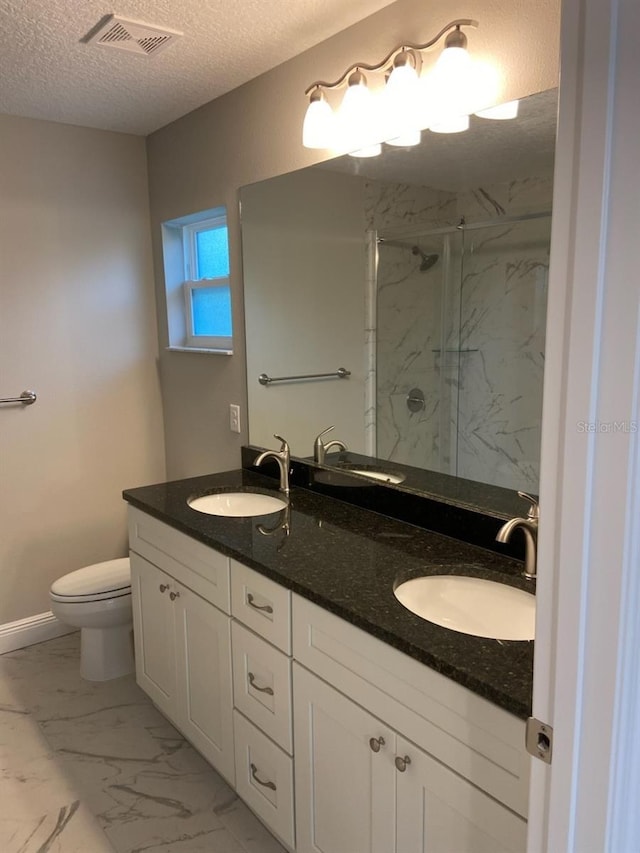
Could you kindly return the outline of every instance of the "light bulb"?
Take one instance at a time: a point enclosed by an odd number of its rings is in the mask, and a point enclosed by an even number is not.
[[[367,86],[366,77],[357,69],[349,78],[348,86],[338,113],[338,123],[341,149],[348,152],[367,148],[380,141],[380,125],[373,96]]]
[[[459,47],[447,47],[443,52],[436,63],[435,74],[437,75],[438,95],[443,110],[451,114],[468,114],[469,99],[473,88],[471,59],[466,49]]]
[[[507,102],[488,108],[478,111],[475,114],[480,117],[487,119],[498,120],[508,120],[516,118],[518,114],[519,101],[517,100]]]
[[[403,50],[395,57],[393,69],[387,81],[382,97],[382,120],[384,124],[383,138],[390,144],[407,147],[420,143],[420,134],[418,125],[417,108],[419,96],[419,80],[416,68],[418,59],[413,51]]]
[[[385,91],[400,99],[407,100],[415,96],[415,93],[418,82],[418,75],[414,66],[409,61],[404,63],[395,65],[387,81]]]
[[[321,89],[316,89],[311,93],[310,102],[305,115],[303,126],[303,146],[308,148],[317,149],[333,148],[336,144],[336,138],[335,116]]]
[[[466,36],[457,29],[449,33],[445,41],[445,47],[431,72],[420,80],[421,86],[421,99],[420,114],[422,127],[429,126],[432,130],[436,127],[455,127],[455,130],[448,130],[443,132],[459,132],[469,126],[459,119],[470,114],[475,92],[473,76],[473,64],[466,49]]]

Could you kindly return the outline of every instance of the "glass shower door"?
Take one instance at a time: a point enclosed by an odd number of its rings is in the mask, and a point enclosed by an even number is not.
[[[457,352],[458,303],[461,268],[461,234],[453,228],[398,238],[388,237],[379,239],[377,273],[376,364],[376,452],[378,457],[421,468],[454,473],[457,444],[455,437],[456,372],[457,366],[446,351]]]
[[[512,489],[538,491],[540,430],[544,363],[546,307],[551,215],[533,214],[516,218],[379,238],[376,277],[375,456],[405,464]]]

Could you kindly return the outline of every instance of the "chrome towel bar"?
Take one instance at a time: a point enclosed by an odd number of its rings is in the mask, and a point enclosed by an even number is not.
[[[36,401],[37,397],[36,393],[31,390],[24,390],[19,397],[0,398],[0,404],[9,404],[20,403],[24,405],[31,405]]]
[[[274,382],[327,378],[345,378],[351,375],[352,372],[341,366],[337,371],[329,373],[314,374],[278,377],[270,377],[264,373],[258,377],[258,381],[261,385],[266,386]]]

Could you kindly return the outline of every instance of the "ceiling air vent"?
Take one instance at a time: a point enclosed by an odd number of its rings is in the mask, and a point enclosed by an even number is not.
[[[155,55],[177,40],[183,33],[147,24],[142,22],[129,20],[111,14],[87,39],[87,43],[126,51],[148,56]]]

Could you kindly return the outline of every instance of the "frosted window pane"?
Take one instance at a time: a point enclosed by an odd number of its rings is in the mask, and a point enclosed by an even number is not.
[[[200,287],[192,289],[193,329],[194,335],[211,336],[232,336],[230,287],[217,286],[215,287]]]
[[[229,275],[228,231],[227,226],[218,228],[196,232],[196,242],[197,262],[199,278],[206,278],[225,277]]]

